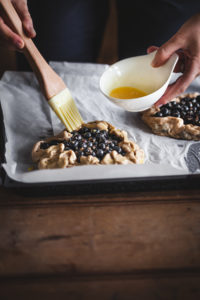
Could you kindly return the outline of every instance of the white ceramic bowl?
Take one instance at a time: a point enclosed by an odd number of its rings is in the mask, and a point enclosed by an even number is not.
[[[154,68],[150,65],[155,55],[156,51],[155,52],[146,55],[133,57],[122,60],[110,66],[102,75],[100,79],[100,89],[103,94],[111,101],[117,105],[128,111],[136,112],[145,110],[152,106],[164,93],[168,85],[175,66],[178,59],[178,54],[173,54],[167,62],[162,66],[158,68]],[[128,86],[133,87],[145,92],[147,95],[142,97],[131,99],[121,99],[115,98],[110,96],[110,93],[113,89],[124,86]]]

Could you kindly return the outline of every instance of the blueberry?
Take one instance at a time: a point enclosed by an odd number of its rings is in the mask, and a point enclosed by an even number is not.
[[[98,142],[96,141],[94,142],[93,143],[93,147],[96,147],[98,144]]]
[[[44,150],[50,147],[50,145],[49,144],[44,142],[45,143],[41,143],[40,145],[40,149],[43,149]]]
[[[53,145],[57,145],[61,142],[57,140],[53,140],[49,142],[50,147],[51,146]]]
[[[177,103],[176,101],[171,101],[172,108],[173,107],[175,107]]]
[[[189,116],[193,116],[194,113],[191,109],[188,113]]]
[[[193,107],[193,103],[189,101],[188,104],[189,108],[192,108]]]
[[[111,136],[111,140],[112,138],[113,142],[116,141],[118,142],[121,141],[121,138],[117,136],[114,134],[112,134]]]
[[[186,103],[186,101],[182,99],[180,103],[182,104],[180,105],[185,105]]]
[[[81,127],[83,128],[79,129],[79,133],[82,134],[83,134],[89,131],[90,130],[86,127]]]
[[[75,136],[79,134],[77,130],[75,130],[70,133],[74,136]]]
[[[190,108],[186,105],[185,104],[182,108],[183,110],[188,111],[189,109]]]
[[[177,103],[176,108],[176,109],[180,110],[182,106],[180,105],[182,104]]]
[[[119,153],[123,152],[122,151],[121,147],[117,146],[116,146],[112,149],[118,152]]]
[[[100,132],[99,131],[96,135],[96,139],[99,140],[101,136],[102,136]]]
[[[82,151],[78,151],[77,153],[79,157],[82,156],[84,156],[84,152]]]
[[[196,98],[197,102],[199,102],[200,104],[200,96],[199,94]]]
[[[100,143],[99,146],[99,148],[105,150],[106,146],[105,143]]]
[[[101,136],[99,139],[99,143],[106,143],[107,141],[105,136]]]
[[[183,111],[181,111],[181,116],[184,117],[186,116],[187,112]]]
[[[88,139],[93,135],[89,132],[87,132],[83,134],[83,137],[87,139]]]
[[[78,147],[79,146],[79,142],[76,140],[71,143],[75,146],[73,147]]]
[[[177,110],[173,110],[171,114],[173,117],[180,117],[180,113],[179,110],[175,109]]]
[[[183,99],[188,102],[189,101],[192,99],[189,97],[184,97]]]
[[[96,154],[98,158],[102,158],[104,155],[104,151],[102,149],[98,149],[96,153]]]
[[[164,116],[170,115],[169,114],[169,109],[165,107],[163,107],[162,109],[161,107],[161,112],[163,115]]]
[[[114,148],[116,144],[113,142],[112,141],[109,145],[110,148]]]
[[[173,106],[171,102],[168,103],[164,105],[166,108],[172,108],[172,106]]]
[[[90,141],[88,141],[87,144],[87,146],[91,148],[93,145],[94,144]]]
[[[190,101],[194,104],[196,104],[197,101],[196,98],[195,98]]]
[[[86,149],[87,147],[87,145],[84,141],[81,145],[81,148]]]
[[[122,149],[123,148],[119,147],[118,152],[120,155],[122,153]]]
[[[156,113],[155,116],[156,117],[163,117],[163,115],[161,111],[160,111]]]
[[[82,128],[81,127],[78,131],[79,134],[83,134],[84,133],[84,129]]]
[[[82,136],[81,135],[77,135],[77,138],[75,138],[79,141],[81,141],[82,140]]]
[[[92,151],[88,150],[86,150],[85,152],[84,150],[84,155],[87,156],[91,155]]]
[[[108,134],[109,133],[105,130],[102,130],[100,131],[102,135],[107,136]]]
[[[197,102],[195,106],[198,108],[200,108],[200,103]]]
[[[100,130],[97,128],[93,128],[91,131],[92,135],[95,136],[96,136],[96,134],[100,133]]]
[[[74,136],[73,137],[74,140],[76,140],[80,141],[82,138],[82,137],[79,133]]]
[[[76,147],[75,147],[73,142],[70,142],[69,144],[69,148],[73,150],[75,150]]]

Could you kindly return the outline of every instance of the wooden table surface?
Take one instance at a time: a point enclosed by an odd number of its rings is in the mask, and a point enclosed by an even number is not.
[[[131,299],[200,299],[200,189],[190,190],[162,190],[137,192],[66,196],[23,196],[10,189],[0,187],[0,299],[78,299],[118,299],[122,300]]]

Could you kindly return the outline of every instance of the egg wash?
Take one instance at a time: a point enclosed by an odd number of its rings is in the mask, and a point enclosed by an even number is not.
[[[132,87],[125,86],[123,87],[119,87],[112,90],[109,95],[112,97],[120,99],[129,99],[142,97],[147,95],[148,94],[136,88]]]

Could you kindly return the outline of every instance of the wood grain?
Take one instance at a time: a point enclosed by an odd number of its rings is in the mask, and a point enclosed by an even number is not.
[[[182,299],[196,300],[200,298],[200,219],[199,190],[164,190],[123,193],[96,194],[91,195],[51,196],[23,196],[14,190],[0,187],[0,299],[56,299],[110,299],[149,299]]]
[[[0,215],[0,276],[19,276],[63,274],[68,275],[113,274],[130,273],[153,270],[175,270],[179,269],[192,270],[200,269],[200,257],[199,252],[200,246],[199,229],[200,217],[199,194],[194,192],[193,197],[180,192],[174,193],[175,204],[167,200],[171,192],[167,194],[160,192],[160,196],[156,193],[145,196],[145,193],[99,196],[77,196],[69,198],[62,197],[58,199],[52,198],[45,199],[42,206],[39,199],[26,198],[26,205],[21,205],[20,199],[15,195],[9,201],[13,201],[13,205],[1,206]],[[164,202],[149,202],[156,197]],[[0,203],[6,203],[6,198]],[[98,205],[93,205],[94,199]],[[4,196],[7,192],[3,188]]]
[[[187,274],[170,274],[167,276],[141,276],[137,278],[132,276],[108,277],[96,278],[98,277],[88,278],[83,277],[75,280],[67,278],[38,278],[13,280],[0,282],[0,296],[2,300],[12,299],[19,300],[27,299],[30,300],[46,299],[50,300],[54,299],[65,300],[95,300],[134,300],[132,299],[141,300],[196,300],[200,299],[200,280],[198,276]]]

